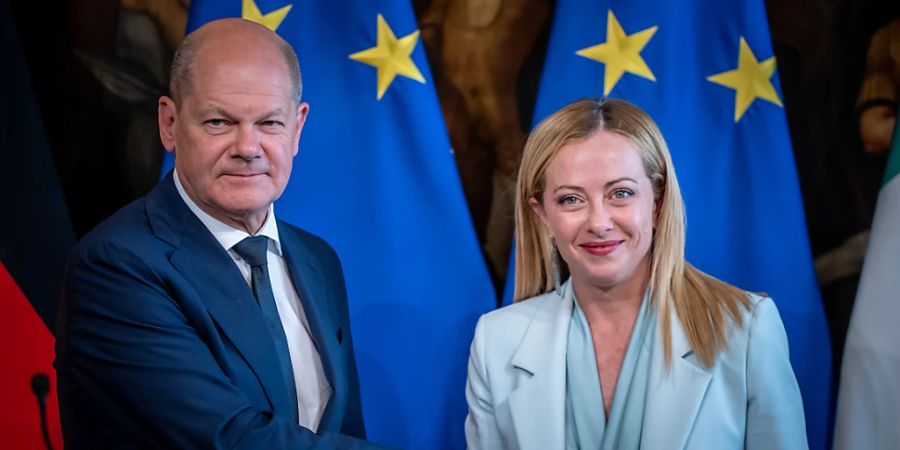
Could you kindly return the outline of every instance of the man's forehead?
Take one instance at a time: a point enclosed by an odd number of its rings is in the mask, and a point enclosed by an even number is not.
[[[280,86],[284,85],[292,87],[292,81],[291,72],[283,53],[280,49],[271,43],[255,46],[248,46],[247,42],[236,42],[233,46],[224,41],[208,43],[198,47],[191,68],[192,76],[195,80],[195,88],[209,82],[230,84],[234,85],[244,83],[266,87],[267,85]]]
[[[247,111],[258,112],[264,112],[267,114],[279,114],[288,115],[297,109],[295,104],[283,95],[279,96],[266,95],[259,97],[253,94],[245,94],[241,93],[231,97],[225,97],[205,96],[201,98],[195,95],[193,104],[197,112],[206,113],[234,114]],[[271,101],[259,102],[241,101],[251,97],[256,97]]]
[[[236,18],[227,18],[208,22],[189,34],[190,38],[197,40],[198,44],[204,41],[222,42],[223,41],[247,41],[254,40],[262,42],[275,42],[280,40],[277,34],[266,27],[252,21]]]
[[[239,40],[230,43],[226,40],[207,43],[197,47],[194,63],[195,70],[203,68],[214,69],[224,66],[239,67],[267,67],[271,66],[272,70],[279,70],[288,71],[287,65],[281,49],[270,42],[254,45],[250,42]]]
[[[212,90],[200,89],[194,90],[184,97],[179,104],[186,112],[190,116],[197,118],[212,116],[222,116],[234,119],[240,119],[254,120],[264,117],[280,117],[291,118],[295,115],[300,104],[295,103],[289,91],[283,89],[278,92],[262,92],[242,90],[231,91],[227,90]]]
[[[213,98],[231,96],[260,97],[270,97],[274,99],[293,99],[293,83],[287,71],[273,65],[235,65],[222,64],[195,68],[191,89],[199,98]]]

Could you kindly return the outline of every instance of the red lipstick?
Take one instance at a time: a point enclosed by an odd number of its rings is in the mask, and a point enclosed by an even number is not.
[[[591,254],[601,256],[608,255],[617,249],[624,241],[620,240],[606,240],[604,241],[598,241],[585,243],[579,245],[586,251]]]

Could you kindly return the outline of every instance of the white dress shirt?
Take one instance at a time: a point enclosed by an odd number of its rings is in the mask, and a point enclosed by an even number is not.
[[[297,394],[299,417],[299,424],[315,432],[332,393],[332,389],[324,374],[320,356],[312,339],[308,323],[297,293],[290,278],[288,268],[281,249],[277,224],[274,215],[274,206],[270,205],[269,211],[265,222],[257,234],[268,237],[269,241],[267,256],[269,274],[275,301],[287,342],[290,355]],[[192,212],[196,215],[233,259],[248,285],[251,285],[251,267],[234,251],[233,246],[250,236],[245,231],[234,228],[214,218],[201,209],[186,193],[176,170],[174,178],[178,193]]]

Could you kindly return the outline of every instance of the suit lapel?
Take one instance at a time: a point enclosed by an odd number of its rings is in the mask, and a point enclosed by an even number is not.
[[[563,295],[550,294],[555,297],[535,313],[511,362],[524,379],[509,397],[510,409],[518,443],[521,449],[549,450],[565,448],[565,420],[566,356],[567,334],[575,298],[569,281],[561,289]]]
[[[685,447],[689,435],[712,377],[711,372],[703,367],[696,358],[689,344],[681,324],[673,310],[670,316],[672,323],[672,352],[673,356],[671,368],[667,371],[663,358],[661,333],[657,332],[655,347],[648,383],[641,448],[645,450],[681,449]]]
[[[526,377],[509,397],[510,409],[520,449],[563,449],[565,444],[565,382],[567,334],[574,304],[574,292],[569,281],[562,288],[561,301],[549,303],[533,317],[510,363]],[[694,355],[680,322],[673,310],[671,315],[673,360],[670,369],[666,368],[663,359],[661,333],[656,333],[653,356],[648,383],[641,448],[645,450],[664,450],[684,448],[713,374],[701,365]]]
[[[317,348],[326,378],[332,387],[332,395],[327,404],[319,425],[319,430],[335,430],[339,429],[347,392],[346,380],[341,362],[340,342],[343,332],[340,327],[338,314],[322,275],[312,263],[319,260],[285,223],[279,222],[279,231],[285,259],[287,263],[292,281],[302,304],[304,314],[309,325],[311,337]]]
[[[176,247],[169,260],[194,289],[197,298],[204,302],[210,314],[256,375],[265,391],[270,403],[276,411],[290,411],[292,407],[267,326],[251,289],[244,280],[233,260],[200,221],[187,207],[176,191],[171,172],[148,197],[147,204],[148,217],[156,236]]]

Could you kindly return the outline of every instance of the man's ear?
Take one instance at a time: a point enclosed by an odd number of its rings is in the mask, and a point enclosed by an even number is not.
[[[171,98],[167,96],[161,96],[158,102],[158,121],[160,137],[162,143],[167,152],[171,152],[175,151],[175,135],[176,129],[177,109],[175,101]]]
[[[309,112],[309,104],[305,102],[300,102],[297,107],[297,116],[295,124],[296,134],[294,146],[293,156],[297,156],[299,145],[299,139],[304,125]]]

